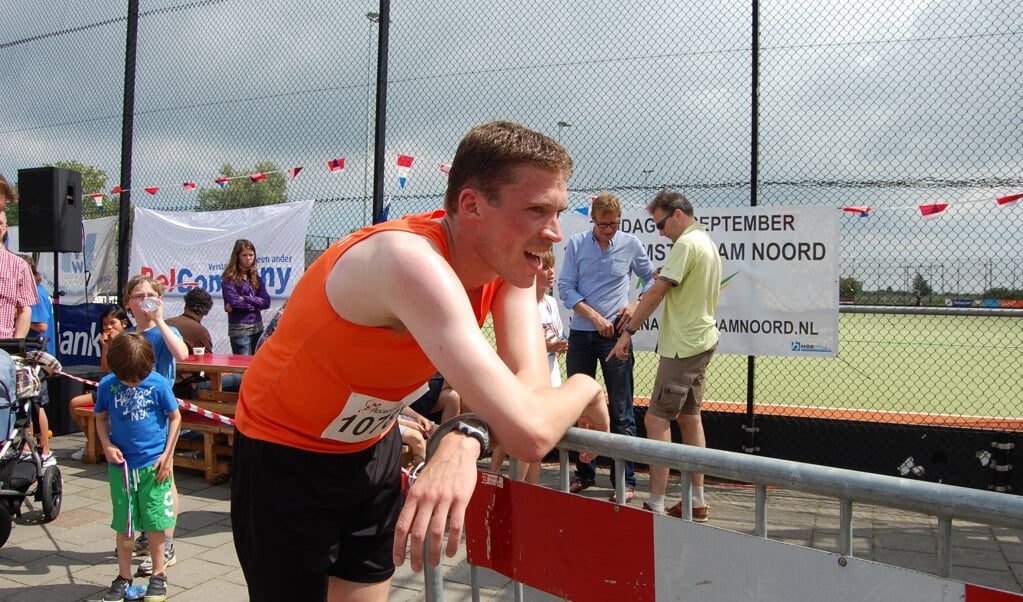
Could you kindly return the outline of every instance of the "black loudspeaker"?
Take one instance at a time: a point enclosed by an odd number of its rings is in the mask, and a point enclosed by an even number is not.
[[[81,173],[62,168],[52,167],[31,168],[18,171],[19,215],[20,234],[19,243],[20,251],[51,252],[82,252],[83,228],[81,206],[82,190]]]

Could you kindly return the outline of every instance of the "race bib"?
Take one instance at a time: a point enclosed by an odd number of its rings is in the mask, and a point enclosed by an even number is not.
[[[331,421],[321,434],[322,438],[348,443],[360,443],[374,438],[385,432],[397,418],[403,408],[429,391],[428,383],[424,383],[421,387],[398,401],[385,400],[359,393],[352,392],[341,414]]]

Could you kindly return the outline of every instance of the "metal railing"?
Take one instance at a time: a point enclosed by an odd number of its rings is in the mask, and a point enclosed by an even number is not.
[[[689,499],[692,485],[690,471],[751,484],[756,488],[756,518],[755,535],[767,538],[767,486],[836,498],[840,503],[838,553],[853,557],[852,506],[857,502],[911,511],[937,517],[939,538],[938,557],[939,575],[948,578],[951,568],[952,520],[966,517],[971,521],[1023,530],[1023,497],[968,488],[744,454],[571,428],[559,444],[561,466],[560,489],[569,491],[568,450],[586,450],[615,459],[616,483],[616,499],[624,499],[624,460],[675,468],[681,470],[683,499]],[[691,520],[691,506],[684,503],[684,518]]]
[[[838,553],[853,558],[853,503],[861,503],[905,510],[936,517],[938,521],[938,566],[940,576],[947,578],[951,573],[952,537],[952,520],[968,518],[971,523],[981,523],[1023,530],[1023,497],[968,488],[731,452],[580,429],[571,427],[558,445],[560,460],[559,490],[568,492],[570,479],[569,451],[588,451],[614,459],[616,499],[625,500],[624,460],[668,467],[681,470],[683,500],[691,495],[692,481],[690,471],[755,485],[755,536],[768,538],[767,487],[773,487],[837,499],[840,504]],[[443,579],[441,567],[425,566],[426,600],[443,601]],[[473,602],[480,600],[478,567],[470,566]],[[522,583],[514,583],[515,601],[524,599]],[[683,519],[692,520],[690,504],[683,504]]]

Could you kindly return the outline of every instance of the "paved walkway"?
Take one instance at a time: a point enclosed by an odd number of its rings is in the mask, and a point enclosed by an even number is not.
[[[24,504],[25,515],[15,525],[8,542],[0,551],[0,600],[33,601],[99,600],[116,573],[105,464],[87,465],[69,459],[70,454],[85,443],[81,434],[56,437],[51,445],[59,458],[64,481],[64,499],[60,517],[51,524],[32,524],[32,519],[38,516],[38,505]],[[169,570],[170,599],[229,602],[248,598],[232,543],[228,485],[208,486],[197,471],[177,469],[181,508],[176,536],[177,564]],[[855,506],[854,511],[854,554],[859,557],[936,574],[936,519],[907,512],[871,506]],[[955,521],[952,578],[1023,594],[1023,531]],[[772,489],[768,505],[769,534],[772,539],[833,551],[837,550],[838,501]],[[754,522],[754,493],[750,487],[708,485],[712,525],[752,534]],[[463,547],[458,557],[445,561],[445,601],[470,600],[469,575]],[[391,595],[392,601],[425,600],[423,577],[404,566],[396,572]],[[513,587],[504,576],[482,570],[482,600],[513,600]],[[605,499],[611,494],[605,474],[584,495]],[[544,483],[553,486],[557,480],[556,464],[544,469]],[[555,600],[551,596],[526,588],[526,601]],[[638,507],[647,488],[642,480],[633,504]]]

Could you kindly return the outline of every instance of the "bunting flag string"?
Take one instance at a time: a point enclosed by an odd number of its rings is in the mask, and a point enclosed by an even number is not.
[[[978,198],[967,199],[949,203],[929,202],[911,206],[882,207],[883,210],[912,210],[918,213],[922,219],[938,219],[949,213],[950,209],[955,206],[991,202],[990,195]],[[288,181],[294,181],[304,169],[303,165],[291,168],[233,176],[222,176],[214,179],[213,184],[224,189],[231,181],[247,179],[252,183],[264,182],[269,174],[282,173]],[[396,158],[399,186],[403,191],[409,181],[409,176],[416,157],[405,154],[398,154]],[[866,205],[851,205],[841,207],[841,211],[862,218],[870,218],[879,209]],[[118,195],[131,190],[115,184],[108,193],[96,192],[83,195],[93,200],[97,207],[102,207],[105,194]],[[997,207],[1016,207],[1023,198],[1023,192],[994,198]],[[338,157],[326,161],[327,169],[333,173],[345,171],[345,157]],[[141,187],[147,194],[155,196],[161,189],[170,186],[160,184]],[[185,192],[196,191],[198,187],[195,180],[190,180],[179,184]],[[448,176],[451,166],[448,162],[438,162],[438,170]],[[584,215],[589,215],[589,206],[576,210]],[[590,204],[597,197],[589,195]]]
[[[919,213],[921,218],[927,220],[937,219],[947,214],[953,203],[925,203],[913,206],[896,206],[884,208],[895,210],[907,210],[911,209]],[[873,212],[871,206],[845,206],[840,209],[845,213],[855,214],[861,217],[870,217]],[[1023,199],[1023,194],[1015,194],[995,198],[996,206],[1016,205],[1019,200]],[[977,198],[958,201],[953,205],[970,205],[990,202],[991,197],[986,196]]]
[[[293,181],[305,167],[297,166],[292,168],[235,176],[214,178],[213,183],[221,188],[225,188],[227,184],[234,180],[247,179],[254,183],[264,181],[269,174],[278,173],[284,174],[288,179]],[[331,171],[338,171],[344,168],[344,157],[326,162]],[[192,180],[181,183],[183,191],[195,191],[198,187],[196,181]],[[116,185],[110,190],[109,194],[115,195],[127,192],[132,189]],[[150,195],[156,195],[163,186],[146,186],[142,189]],[[92,193],[88,195],[101,207],[103,193]]]

